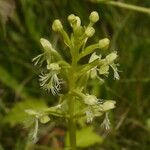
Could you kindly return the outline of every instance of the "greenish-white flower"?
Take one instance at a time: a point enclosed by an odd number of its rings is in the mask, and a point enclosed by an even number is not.
[[[44,74],[44,73],[41,75],[40,76],[39,82],[40,80],[40,86],[44,89],[48,91],[51,91],[53,95],[54,95],[58,94],[61,88],[61,84],[64,83],[61,81],[63,80],[58,78],[58,74],[60,73],[60,69],[61,69],[57,63],[53,63],[48,65],[47,66],[47,70],[48,68],[49,72]]]

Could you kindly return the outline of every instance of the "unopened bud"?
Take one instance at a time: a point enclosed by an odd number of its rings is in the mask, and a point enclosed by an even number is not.
[[[108,64],[115,62],[114,61],[117,57],[118,56],[116,51],[113,52],[106,56],[106,60]]]
[[[91,13],[89,17],[89,19],[92,23],[96,23],[99,19],[99,16],[97,12],[95,11],[91,12]]]
[[[81,25],[81,21],[79,17],[74,15],[75,14],[72,14],[68,16],[68,21],[70,22],[71,26],[75,26],[79,27]]]
[[[68,20],[70,24],[71,22],[71,24],[75,22],[76,18],[77,17],[73,14],[72,14],[68,16]]]
[[[85,33],[88,37],[92,37],[94,35],[95,31],[96,30],[92,27],[87,27],[86,31],[85,29]]]
[[[110,40],[107,38],[105,38],[99,41],[99,48],[102,49],[107,49],[109,46]]]
[[[54,21],[52,25],[52,29],[57,32],[58,31],[62,30],[63,28],[61,21],[58,19],[54,20]]]

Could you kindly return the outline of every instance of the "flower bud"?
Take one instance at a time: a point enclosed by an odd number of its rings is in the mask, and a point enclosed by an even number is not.
[[[106,56],[106,60],[108,64],[110,64],[114,62],[114,61],[117,57],[117,52],[115,51]]]
[[[85,104],[89,105],[93,105],[97,104],[98,100],[96,97],[97,96],[87,94],[84,98],[84,100]]]
[[[110,42],[108,38],[103,38],[105,39],[99,40],[99,48],[102,49],[107,49],[108,47]]]
[[[72,14],[68,16],[68,20],[73,28],[73,26],[75,26],[79,27],[81,25],[81,21],[79,17],[74,15],[75,14]]]
[[[54,21],[52,25],[52,29],[57,32],[57,31],[61,31],[63,28],[61,21],[58,19],[54,20]]]
[[[86,36],[88,37],[92,37],[94,35],[95,31],[96,30],[92,27],[87,27],[87,29],[85,31]]]
[[[97,12],[95,11],[91,12],[91,13],[89,17],[89,19],[92,23],[96,23],[99,19],[99,16]]]
[[[111,109],[115,108],[115,106],[116,102],[112,100],[108,100],[101,105],[103,105],[102,108],[103,106],[103,111],[107,111]]]
[[[52,64],[47,65],[47,69],[50,70],[57,71],[61,69],[57,63],[50,63]]]
[[[68,16],[68,20],[70,24],[71,22],[71,24],[75,22],[76,18],[77,17],[73,14],[72,14]]]

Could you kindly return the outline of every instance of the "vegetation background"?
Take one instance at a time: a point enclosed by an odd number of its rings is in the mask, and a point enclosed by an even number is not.
[[[0,0],[0,80],[0,150],[43,150],[58,149],[62,147],[64,143],[66,130],[61,123],[47,125],[41,126],[40,137],[37,144],[30,146],[28,138],[28,129],[22,126],[20,122],[25,121],[24,109],[29,107],[38,108],[47,104],[52,105],[56,104],[56,98],[42,90],[41,89],[38,82],[38,68],[34,67],[31,61],[33,57],[40,53],[42,49],[39,40],[42,37],[49,39],[52,43],[64,53],[65,48],[61,41],[60,37],[52,32],[51,27],[53,20],[60,17],[67,31],[70,31],[67,21],[67,16],[72,13],[73,13],[79,16],[84,24],[88,23],[88,17],[91,11],[96,10],[100,16],[100,21],[95,25],[96,31],[95,42],[100,38],[108,37],[111,41],[111,45],[109,51],[113,50],[117,50],[119,55],[120,73],[120,81],[114,81],[113,78],[106,80],[105,84],[100,86],[95,83],[90,83],[94,93],[100,98],[109,99],[115,99],[117,102],[117,107],[110,115],[112,126],[111,132],[102,131],[100,124],[100,120],[95,120],[93,126],[96,132],[102,140],[95,145],[91,145],[83,149],[96,150],[150,150],[150,85],[150,14],[117,7],[104,3],[94,3],[87,0],[4,0]],[[117,2],[122,2],[145,7],[150,8],[150,0],[118,0]],[[86,138],[90,136],[83,132],[81,137]]]

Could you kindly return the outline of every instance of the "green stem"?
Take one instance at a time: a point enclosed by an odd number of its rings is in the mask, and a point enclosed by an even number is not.
[[[74,108],[75,104],[75,100],[73,96],[72,98],[72,95],[69,94],[68,104],[69,108],[69,117],[68,121],[69,131],[69,135],[71,150],[76,150],[76,124],[74,116],[74,112],[75,112]],[[75,88],[75,81],[76,83],[75,74],[75,70],[77,63],[76,65],[76,61],[73,57],[72,64],[72,68],[70,69],[69,76],[69,93],[71,93]]]
[[[150,14],[150,8],[147,8],[139,6],[128,4],[116,1],[108,1],[104,0],[106,1],[102,0],[90,0],[93,2],[102,3],[115,6],[123,8],[132,10],[144,13]]]
[[[69,129],[69,136],[70,142],[71,150],[76,150],[76,126],[74,118],[74,99],[73,98],[69,100],[69,111],[70,117],[68,121]]]

